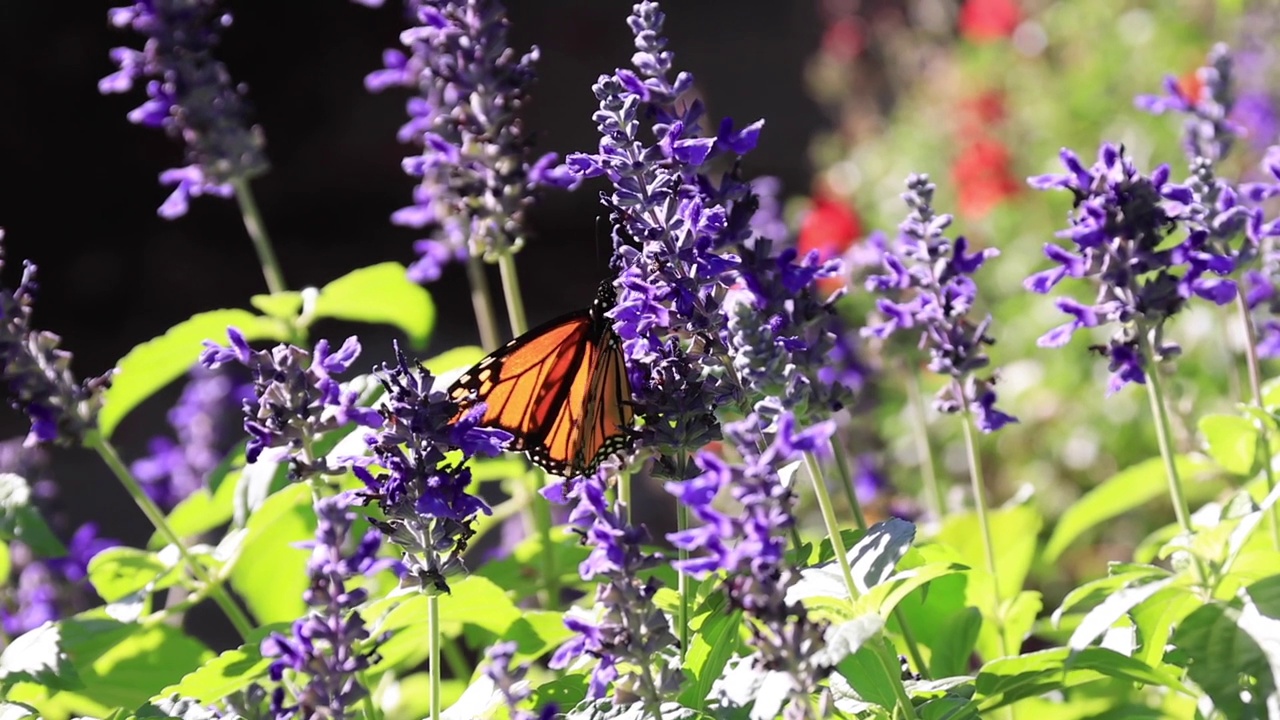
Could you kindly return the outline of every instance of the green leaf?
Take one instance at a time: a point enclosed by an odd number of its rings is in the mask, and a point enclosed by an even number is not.
[[[502,641],[517,641],[517,652],[513,658],[513,662],[520,662],[538,659],[570,638],[574,633],[563,624],[563,613],[552,611],[527,611],[509,627],[502,637]]]
[[[154,590],[170,586],[177,582],[178,574],[175,563],[167,561],[155,553],[124,546],[116,546],[102,551],[95,555],[88,564],[88,577],[98,594],[107,602],[114,602],[145,589]]]
[[[168,522],[177,535],[182,538],[189,538],[201,535],[229,522],[233,517],[236,482],[226,482],[220,484],[217,491],[211,494],[208,489],[200,488],[179,503],[168,515]],[[149,542],[149,547],[161,547],[166,543],[157,531]]]
[[[1153,685],[1161,685],[1184,693],[1189,692],[1178,680],[1164,671],[1153,668],[1140,661],[1105,648],[1092,647],[1074,654],[1067,648],[1056,648],[992,661],[983,666],[976,680],[977,699],[981,711],[986,712],[1026,698],[1034,697],[1056,690],[1063,690],[1106,677]]]
[[[1188,676],[1208,695],[1223,716],[1234,718],[1270,717],[1271,709],[1267,706],[1276,697],[1280,682],[1280,621],[1262,614],[1246,592],[1239,608],[1219,603],[1204,605],[1186,617],[1176,631],[1173,642],[1185,657]]]
[[[436,312],[431,296],[425,289],[409,280],[404,266],[393,261],[355,270],[331,282],[319,291],[314,312],[315,316],[369,323],[391,324],[404,331],[414,347],[420,348],[424,346],[434,327]]]
[[[66,555],[67,549],[56,537],[32,502],[32,495],[27,479],[12,473],[0,473],[0,541],[19,540],[30,547],[40,557],[60,557]]]
[[[1176,581],[1176,577],[1167,577],[1162,579],[1149,582],[1129,584],[1118,590],[1086,614],[1068,641],[1068,647],[1074,650],[1082,650],[1107,631],[1123,617],[1127,616],[1130,611]]]
[[[721,675],[729,659],[735,655],[741,644],[739,631],[742,624],[742,611],[722,612],[709,613],[702,616],[696,633],[692,635],[683,666],[686,676],[685,688],[678,698],[681,705],[705,711],[713,684]]]
[[[947,632],[939,633],[932,641],[929,663],[930,677],[946,677],[958,675],[968,670],[971,657],[977,642],[983,622],[982,614],[976,607],[963,607],[944,619]]]
[[[845,657],[837,666],[837,670],[855,691],[866,701],[885,708],[893,708],[897,698],[894,685],[901,681],[900,677],[892,677],[879,656],[876,648],[867,643],[853,653]],[[894,672],[900,673],[900,668],[895,668]]]
[[[585,699],[587,691],[587,679],[585,675],[579,674],[571,674],[543,684],[535,688],[532,700],[533,707],[544,707],[553,703],[563,709],[573,708]]]
[[[293,545],[313,538],[316,525],[309,486],[299,483],[285,488],[266,499],[258,509],[249,516],[243,541],[234,559],[229,577],[232,586],[244,600],[259,623],[288,622],[300,617],[307,609],[301,595],[310,582],[305,568],[310,553]]]
[[[939,578],[968,571],[966,566],[955,563],[937,562],[899,571],[878,584],[854,603],[854,615],[869,612],[888,617],[894,608],[915,590]]]
[[[59,623],[46,623],[15,638],[0,654],[0,690],[5,690],[20,682],[28,682],[58,690],[76,690],[84,686],[70,658],[63,648],[63,630]]]
[[[1059,520],[1041,556],[1046,564],[1053,564],[1067,548],[1087,530],[1167,493],[1168,486],[1162,459],[1157,457],[1144,461],[1122,471],[1092,489],[1065,511]],[[1198,476],[1212,473],[1217,466],[1206,458],[1196,455],[1179,455],[1176,459],[1176,467],[1183,481],[1188,483]]]
[[[545,584],[542,574],[543,560],[543,549],[540,535],[533,534],[518,545],[508,557],[484,564],[475,570],[474,576],[486,578],[501,588],[512,592],[517,600],[522,600],[536,594]],[[555,567],[563,586],[575,586],[579,581],[578,566],[587,556],[590,550],[576,542],[567,541],[573,536],[563,528],[554,528],[552,534],[552,548]]]
[[[295,291],[285,291],[273,294],[263,294],[253,295],[250,299],[250,304],[267,316],[283,320],[291,323],[297,319],[303,305],[303,297],[301,292]]]
[[[527,614],[513,603],[504,590],[486,578],[473,575],[451,583],[451,593],[440,597],[439,604],[442,632],[446,637],[456,637],[462,632],[464,625],[473,626],[485,632],[491,640],[505,636],[515,623]],[[393,631],[393,636],[379,647],[380,660],[373,668],[374,672],[399,666],[403,663],[419,661],[428,646],[427,624],[423,620],[427,615],[427,597],[421,594],[409,595],[397,595],[372,603],[366,616],[381,631]]]
[[[1235,475],[1245,477],[1252,476],[1257,470],[1258,459],[1259,431],[1252,421],[1237,415],[1210,414],[1201,418],[1198,423],[1198,428],[1206,443],[1208,455],[1224,469]]]
[[[169,329],[165,334],[136,346],[119,361],[111,386],[104,394],[104,406],[99,415],[99,427],[103,437],[108,438],[127,414],[156,392],[188,371],[197,361],[206,339],[225,344],[227,328],[233,326],[240,330],[247,340],[283,339],[288,331],[279,322],[239,309],[224,309],[197,314]]]
[[[1130,616],[1134,624],[1140,646],[1134,657],[1152,666],[1158,666],[1164,659],[1166,647],[1174,630],[1189,614],[1202,605],[1200,598],[1188,587],[1174,586],[1160,591],[1146,602],[1139,605],[1131,611]]]
[[[6,585],[9,580],[12,566],[10,554],[7,542],[0,542],[0,586]]]
[[[273,632],[289,633],[289,623],[279,623],[255,629],[243,645],[223,652],[157,693],[150,699],[153,703],[175,695],[196,700],[204,704],[210,704],[247,687],[251,683],[265,676],[270,660],[262,657],[260,646],[263,639]]]
[[[1044,521],[1034,508],[1026,505],[995,510],[987,515],[995,548],[995,557],[1000,584],[999,597],[1012,598],[1021,591],[1035,555],[1038,534]],[[938,541],[956,550],[970,568],[985,568],[987,563],[982,531],[975,513],[961,513],[947,517],[937,537]],[[982,576],[989,579],[984,570]]]

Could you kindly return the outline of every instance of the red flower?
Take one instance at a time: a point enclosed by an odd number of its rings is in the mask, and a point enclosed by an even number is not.
[[[833,21],[827,28],[822,37],[821,46],[823,53],[830,57],[837,62],[848,63],[856,59],[862,52],[865,46],[865,40],[863,31],[856,19],[851,17],[843,17]]]
[[[962,99],[959,104],[960,116],[959,131],[965,135],[971,135],[985,132],[1004,121],[1006,114],[1005,95],[1002,90],[985,90],[974,95]]]
[[[863,234],[860,218],[852,206],[823,190],[818,190],[814,195],[811,208],[804,218],[799,233],[797,248],[802,256],[816,249],[823,260],[843,255]],[[819,279],[819,289],[828,294],[843,286],[845,282],[844,278],[833,277]]]
[[[976,42],[988,42],[1009,37],[1021,22],[1022,14],[1016,0],[968,0],[961,8],[959,23],[961,35],[967,39]]]
[[[994,207],[1005,199],[1014,195],[1020,190],[1021,186],[1011,171],[1011,159],[1009,151],[1001,142],[992,138],[980,137],[964,148],[952,165],[952,177],[959,194],[959,209],[962,215],[976,219],[983,217]]]

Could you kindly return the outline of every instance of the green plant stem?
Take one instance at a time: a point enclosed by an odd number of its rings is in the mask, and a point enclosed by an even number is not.
[[[1253,323],[1244,297],[1237,292],[1236,302],[1237,314],[1245,333],[1245,355],[1252,405],[1265,413],[1262,394],[1260,365],[1256,350],[1257,342],[1256,330]],[[1259,427],[1259,437],[1264,457],[1263,468],[1268,494],[1274,489],[1276,484],[1270,440],[1270,429],[1266,423],[1257,423]],[[1268,522],[1273,548],[1280,551],[1280,506],[1273,505],[1268,514]]]
[[[364,709],[366,720],[381,720],[382,715],[373,698],[373,687],[370,683],[370,679],[368,673],[362,670],[356,674],[360,683],[366,690],[362,703]]]
[[[483,262],[479,257],[469,256],[466,264],[472,303],[483,349],[487,352],[493,351],[500,345],[495,312],[488,279]]]
[[[1139,343],[1147,366],[1146,371],[1148,396],[1156,430],[1157,439],[1169,486],[1169,490],[1177,521],[1182,531],[1190,536],[1194,531],[1189,506],[1184,493],[1174,454],[1162,382],[1159,376],[1159,367],[1144,329],[1139,334]],[[1206,583],[1208,577],[1198,558],[1193,555],[1193,569],[1200,584]]]
[[[869,527],[857,496],[856,490],[848,460],[844,452],[837,446],[833,437],[831,441],[831,448],[836,461],[837,472],[841,481],[840,483],[845,492],[847,501],[849,505],[858,529],[865,531]]]
[[[210,577],[205,567],[191,554],[181,539],[168,523],[163,512],[145,492],[124,463],[112,444],[97,431],[92,431],[85,437],[85,445],[96,451],[166,542],[175,546],[183,562],[196,580],[203,583],[209,595],[224,612],[243,641],[253,631],[253,624],[221,584]]]
[[[503,285],[504,296],[508,313],[508,317],[513,336],[517,337],[527,332],[528,326],[521,291],[519,279],[514,260],[514,256],[508,252],[498,256],[498,265]]]
[[[975,510],[982,538],[987,569],[991,577],[997,625],[1001,640],[1001,647],[1006,656],[1012,655],[1013,651],[1008,646],[1008,640],[1005,635],[1003,617],[1004,612],[1002,591],[1000,585],[995,552],[989,521],[984,478],[974,431],[974,419],[962,386],[959,380],[954,380],[956,397],[961,398],[963,411],[961,418]]]
[[[907,392],[912,415],[911,430],[925,492],[926,501],[934,518],[939,520],[944,517],[946,509],[946,500],[937,476],[930,442],[927,430],[927,417],[918,367],[907,374]]]
[[[804,461],[812,481],[826,529],[831,539],[834,553],[847,587],[851,601],[860,597],[850,566],[831,498],[825,486],[817,457],[811,452],[804,452]]]
[[[283,292],[287,289],[279,262],[274,251],[248,181],[242,177],[232,180],[235,196],[240,208],[244,225],[257,255],[269,292],[273,294]]]
[[[869,640],[873,645],[873,651],[890,679],[895,697],[895,704],[894,713],[895,717],[913,718],[917,717],[914,706],[902,680],[901,676],[902,670],[897,656],[893,654],[888,637],[882,637]]]
[[[677,577],[679,601],[677,615],[678,636],[680,644],[679,651],[682,666],[689,646],[690,616],[692,608],[692,588],[688,574],[681,569]],[[689,515],[685,503],[677,501],[677,529],[682,533],[689,528]],[[680,481],[686,480],[688,455],[681,451],[676,463]],[[677,551],[678,559],[682,563],[688,560],[689,552],[682,548]]]
[[[428,622],[429,650],[428,669],[430,681],[430,714],[431,720],[439,720],[441,713],[441,669],[440,665],[441,633],[439,618],[439,600],[437,595],[429,595],[428,600]]]
[[[838,447],[833,437],[831,441],[831,449],[836,460],[837,471],[841,477],[841,483],[849,492],[849,501],[858,529],[865,532],[869,529],[855,491],[849,466],[842,448]],[[909,654],[917,672],[927,679],[928,675],[927,668],[922,654],[909,627],[905,614],[900,608],[895,607],[892,612],[893,616],[897,621]]]

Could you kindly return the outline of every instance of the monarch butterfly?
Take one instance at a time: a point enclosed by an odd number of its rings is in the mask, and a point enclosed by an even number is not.
[[[616,303],[616,294],[611,281],[601,282],[592,307],[560,316],[518,337],[480,361],[450,386],[449,397],[460,405],[459,418],[476,402],[487,402],[487,408],[479,425],[504,429],[515,436],[509,448],[526,452],[531,461],[553,474],[568,478],[593,473],[603,459],[632,445],[634,413],[630,385],[619,340],[605,314]]]

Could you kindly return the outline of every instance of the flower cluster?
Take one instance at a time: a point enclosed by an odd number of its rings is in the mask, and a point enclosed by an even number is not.
[[[409,53],[394,49],[384,53],[385,68],[367,75],[366,86],[372,92],[400,86],[419,93],[406,105],[411,119],[400,129],[399,140],[421,146],[422,154],[404,159],[405,172],[421,181],[414,191],[414,204],[392,214],[394,224],[417,229],[430,228],[431,237],[414,243],[420,257],[409,269],[410,277],[419,283],[436,280],[447,262],[468,257],[518,251],[524,242],[523,214],[534,190],[545,186],[568,187],[573,181],[556,167],[556,156],[550,153],[530,163],[531,142],[517,117],[533,79],[538,48],[519,56],[507,46],[508,21],[498,0],[411,0],[405,4],[415,25],[399,37]]]
[[[248,385],[238,385],[229,374],[211,371],[201,366],[196,366],[176,405],[169,411],[167,418],[177,440],[164,436],[156,436],[148,443],[149,455],[132,463],[131,470],[151,498],[162,508],[170,509],[197,490],[205,486],[208,475],[218,464],[227,449],[228,434],[225,426],[229,411],[240,406],[253,391]]]
[[[674,563],[679,569],[700,578],[719,571],[726,574],[724,589],[731,604],[756,620],[749,624],[758,668],[784,672],[791,681],[788,717],[807,717],[810,698],[831,667],[815,660],[816,651],[824,645],[825,623],[811,619],[801,604],[786,601],[787,589],[799,579],[785,558],[788,531],[794,526],[794,494],[778,473],[787,464],[800,461],[802,453],[822,451],[835,431],[834,421],[826,421],[800,431],[794,415],[783,412],[774,423],[756,414],[725,426],[725,434],[742,457],[740,464],[731,464],[706,451],[695,458],[701,473],[688,481],[668,483],[668,489],[702,521],[703,525],[667,536],[676,547],[696,553],[695,557]],[[713,502],[726,491],[740,506],[732,512],[723,512]]]
[[[549,664],[553,669],[565,668],[584,654],[596,660],[589,684],[588,698],[603,698],[613,683],[613,699],[619,705],[640,702],[652,710],[679,688],[683,677],[673,650],[679,644],[664,614],[652,601],[662,583],[652,577],[640,577],[663,562],[662,557],[643,548],[650,538],[646,529],[628,523],[626,507],[621,502],[611,507],[605,495],[605,485],[595,477],[583,478],[572,490],[577,502],[569,521],[577,525],[591,551],[579,568],[583,580],[597,580],[596,602],[597,616],[566,615],[565,625],[578,634],[557,649]]]
[[[276,449],[270,460],[290,459],[293,478],[300,478],[344,472],[346,467],[330,466],[326,457],[312,457],[311,443],[321,434],[354,423],[367,427],[382,425],[377,411],[357,405],[358,393],[332,377],[347,371],[359,355],[361,348],[356,336],[349,337],[335,354],[326,340],[319,340],[311,354],[295,346],[282,344],[268,351],[254,351],[237,328],[228,328],[229,345],[224,347],[207,340],[199,361],[205,368],[214,369],[231,362],[242,364],[251,371],[254,388],[253,397],[244,401],[244,428],[250,437],[246,449],[246,460],[253,464],[266,449]]]
[[[358,683],[358,673],[370,666],[369,658],[360,645],[370,637],[358,609],[368,595],[364,589],[347,587],[351,580],[386,569],[392,561],[376,557],[380,544],[379,532],[371,530],[360,539],[351,534],[356,515],[349,510],[349,497],[341,495],[318,500],[315,507],[318,523],[315,541],[307,544],[313,551],[307,567],[311,582],[303,598],[312,609],[306,616],[295,621],[289,636],[274,632],[261,642],[263,657],[273,658],[268,670],[271,680],[279,684],[272,693],[271,710],[276,719],[325,717],[340,720],[348,715],[348,710],[369,691]]]
[[[953,217],[936,214],[931,204],[935,187],[926,175],[911,175],[907,182],[908,191],[902,196],[911,209],[896,243],[884,242],[881,260],[884,274],[869,276],[866,288],[879,295],[875,304],[880,318],[869,321],[862,334],[883,340],[900,333],[909,333],[920,348],[928,351],[930,371],[953,379],[935,398],[935,406],[943,413],[974,412],[979,429],[990,433],[1017,419],[995,408],[994,378],[979,378],[975,372],[990,365],[984,347],[995,343],[988,333],[990,316],[975,323],[970,317],[977,297],[977,286],[972,277],[987,259],[999,254],[994,248],[968,254],[968,241],[962,236],[950,241],[944,234]]]
[[[81,382],[77,381],[71,370],[71,354],[59,348],[62,339],[53,333],[36,330],[31,323],[34,298],[38,288],[35,280],[36,265],[24,261],[22,278],[16,290],[0,289],[0,362],[3,366],[3,377],[10,406],[26,414],[32,425],[26,440],[27,445],[45,442],[77,444],[83,441],[85,434],[96,426],[97,416],[102,404],[102,394],[110,383],[111,373]],[[0,245],[0,268],[3,268],[3,249]]]
[[[1140,109],[1157,114],[1173,111],[1186,115],[1183,140],[1184,149],[1189,157],[1202,158],[1215,163],[1225,158],[1242,129],[1229,119],[1234,102],[1232,90],[1232,58],[1227,46],[1219,43],[1210,51],[1207,64],[1196,71],[1193,82],[1182,85],[1172,74],[1164,79],[1164,95],[1141,95],[1135,98],[1135,105]]]
[[[117,46],[109,54],[119,69],[98,82],[102,94],[130,92],[136,82],[145,79],[148,100],[127,115],[134,124],[162,129],[185,143],[187,166],[161,172],[160,183],[177,187],[157,212],[170,220],[187,213],[190,198],[206,194],[229,197],[234,193],[233,181],[250,179],[268,170],[263,132],[250,122],[245,86],[234,84],[225,65],[213,55],[224,29],[231,24],[231,15],[218,8],[218,0],[137,0],[133,4],[109,10],[108,19],[114,27],[128,27],[147,38],[142,50]]]
[[[386,518],[374,524],[404,551],[402,584],[412,584],[429,593],[448,593],[448,577],[463,571],[462,554],[474,532],[470,526],[477,513],[491,514],[491,510],[481,499],[466,492],[472,476],[465,462],[472,456],[494,457],[513,439],[507,431],[476,427],[484,413],[484,404],[478,404],[459,415],[459,407],[441,391],[432,391],[433,375],[419,364],[411,365],[397,346],[395,366],[384,365],[377,377],[388,391],[380,410],[380,432],[365,438],[374,455],[353,459],[353,472],[365,483],[364,498],[379,505]],[[452,462],[445,454],[459,448],[463,458]]]
[[[490,678],[506,700],[511,720],[550,720],[558,714],[557,706],[549,704],[536,713],[518,708],[520,704],[533,694],[528,684],[524,679],[528,669],[528,665],[521,665],[512,670],[511,663],[517,649],[517,643],[510,641],[494,644],[486,654],[489,662],[485,670],[486,676]]]
[[[1177,355],[1178,345],[1163,340],[1163,325],[1195,295],[1221,305],[1236,298],[1236,283],[1226,278],[1236,267],[1231,255],[1210,242],[1209,233],[1202,228],[1190,230],[1182,241],[1174,244],[1167,242],[1186,206],[1195,201],[1189,188],[1170,183],[1168,166],[1161,166],[1148,176],[1140,172],[1120,148],[1104,143],[1095,164],[1087,168],[1073,152],[1065,149],[1060,154],[1068,172],[1031,177],[1028,182],[1036,189],[1069,189],[1075,199],[1070,228],[1058,233],[1075,243],[1074,251],[1049,243],[1044,253],[1059,266],[1033,275],[1023,283],[1029,290],[1045,294],[1065,278],[1092,278],[1099,284],[1095,304],[1087,305],[1063,296],[1055,304],[1073,320],[1050,331],[1037,342],[1046,348],[1064,345],[1078,329],[1114,323],[1118,326],[1106,345],[1095,348],[1108,358],[1112,376],[1108,392],[1115,392],[1127,383],[1146,383],[1146,362]]]

